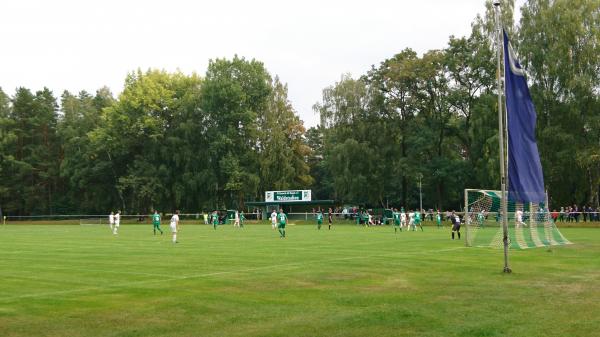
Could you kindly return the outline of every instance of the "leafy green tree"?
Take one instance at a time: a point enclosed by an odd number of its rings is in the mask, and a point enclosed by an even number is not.
[[[5,168],[12,184],[5,193],[11,197],[6,201],[6,210],[18,214],[38,213],[53,214],[54,199],[57,188],[59,155],[59,144],[56,137],[57,109],[56,101],[49,89],[45,88],[33,95],[30,90],[19,87],[12,101],[12,108],[5,125],[9,125],[10,130],[6,140],[13,144],[8,149],[7,161]]]
[[[330,87],[323,90],[323,101],[314,106],[315,111],[320,113],[323,136],[323,153],[325,166],[330,173],[328,177],[334,192],[333,197],[343,202],[347,202],[378,205],[383,203],[386,198],[386,187],[388,183],[386,176],[382,171],[386,170],[385,160],[391,159],[388,150],[393,147],[386,136],[389,130],[386,123],[381,118],[381,112],[376,109],[375,103],[378,96],[367,84],[363,79],[356,80],[345,74],[341,81]]]
[[[527,70],[531,84],[531,90],[538,114],[538,136],[545,181],[554,200],[560,204],[590,202],[599,193],[598,184],[598,161],[593,159],[599,143],[600,130],[598,126],[598,96],[600,85],[600,2],[593,0],[556,1],[540,0],[530,0],[523,6],[518,38],[518,52]]]
[[[411,138],[417,131],[412,125],[417,112],[418,103],[419,59],[416,53],[410,49],[406,49],[391,58],[382,62],[379,68],[374,68],[367,74],[366,78],[379,97],[378,104],[378,109],[386,120],[386,125],[391,126],[395,130],[390,135],[391,144],[398,144],[399,153],[389,155],[392,161],[391,172],[395,176],[400,178],[399,185],[392,183],[392,189],[401,191],[400,204],[408,206],[409,186],[409,181],[414,181],[415,173],[414,164],[418,162],[411,158],[418,158],[419,154],[415,152],[411,154],[410,150],[417,150],[410,146]]]
[[[104,88],[97,91],[95,97],[84,91],[75,96],[66,90],[61,97],[61,115],[59,119],[57,133],[61,143],[62,159],[60,163],[61,188],[62,192],[61,197],[62,213],[85,212],[96,213],[105,211],[111,207],[111,197],[110,180],[107,179],[107,175],[99,174],[103,165],[97,162],[95,152],[89,134],[101,125],[102,120],[101,116],[103,108],[112,105],[114,101],[109,90]]]
[[[254,60],[249,61],[236,56],[232,60],[218,59],[210,62],[202,89],[202,109],[207,115],[206,121],[208,144],[208,165],[212,170],[215,181],[209,185],[209,192],[217,196],[216,207],[222,207],[234,201],[241,206],[247,196],[256,196],[260,185],[257,141],[258,135],[258,116],[266,111],[272,94],[271,78],[261,62]]]
[[[275,78],[268,107],[259,117],[259,146],[260,150],[259,154],[261,187],[262,192],[269,190],[279,190],[297,188],[305,188],[311,185],[314,181],[310,174],[310,168],[307,162],[307,157],[311,154],[311,149],[305,143],[303,138],[305,131],[303,124],[292,108],[287,96],[287,85],[282,84],[277,76]]]
[[[310,150],[307,160],[307,164],[309,165],[310,173],[313,178],[313,182],[310,187],[312,191],[313,198],[320,200],[333,198],[333,188],[331,176],[324,160],[324,129],[320,126],[308,128],[305,134],[305,144]]]
[[[13,179],[9,179],[13,164],[14,159],[14,153],[16,137],[13,129],[14,125],[14,121],[10,118],[11,114],[10,99],[0,87],[0,213],[6,212],[8,210],[6,205],[11,197],[10,194],[11,189],[14,188],[13,184],[17,183]]]
[[[188,183],[183,179],[190,178],[189,169],[202,171],[202,142],[192,142],[196,139],[195,132],[202,134],[201,122],[205,119],[199,108],[199,89],[202,81],[196,75],[186,76],[180,73],[170,74],[163,71],[150,70],[145,73],[138,71],[128,75],[124,91],[116,103],[104,109],[101,126],[90,133],[95,159],[101,162],[107,176],[112,177],[113,195],[117,195],[123,209],[133,212],[145,213],[152,208],[174,209],[194,203],[198,208],[199,183],[193,180]]]

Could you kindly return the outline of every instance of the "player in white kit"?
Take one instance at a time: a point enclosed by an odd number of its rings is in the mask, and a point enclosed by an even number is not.
[[[409,231],[412,228],[413,231],[416,231],[415,220],[415,213],[411,211],[410,210],[408,215],[409,219]]]
[[[520,209],[518,209],[515,214],[516,218],[516,227],[518,228],[522,226],[524,227],[528,226],[523,222],[523,211]]]
[[[109,225],[111,230],[113,230],[115,215],[114,217],[114,212],[111,211],[110,215],[109,216]]]
[[[234,223],[234,227],[238,227],[239,229],[240,225],[240,218],[239,213],[236,209],[235,214]]]
[[[172,242],[174,243],[178,243],[177,238],[177,233],[179,226],[179,210],[176,210],[172,217],[170,221],[170,227],[172,234]]]
[[[401,224],[401,228],[404,227],[406,227],[408,230],[407,225],[407,217],[403,207],[401,209],[400,218]]]
[[[120,225],[120,220],[121,216],[120,213],[120,209],[115,215],[114,217],[114,221],[113,234],[118,234],[118,229]]]
[[[274,208],[272,214],[271,212],[271,216],[272,228],[273,230],[277,228],[277,214]]]

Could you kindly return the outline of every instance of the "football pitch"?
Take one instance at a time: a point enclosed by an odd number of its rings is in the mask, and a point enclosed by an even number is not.
[[[403,336],[598,336],[600,326],[600,228],[561,228],[562,232],[574,245],[511,251],[510,260],[514,274],[502,274],[502,251],[488,248],[464,248],[464,241],[450,240],[450,228],[425,227],[425,232],[403,232],[396,235],[391,226],[366,228],[348,224],[318,231],[314,225],[288,226],[286,240],[268,225],[248,225],[242,230],[223,225],[216,230],[204,225],[184,225],[178,236],[180,243],[172,245],[168,226],[163,225],[164,235],[153,236],[151,225],[123,225],[116,237],[104,226],[46,225],[0,225],[0,336]]]

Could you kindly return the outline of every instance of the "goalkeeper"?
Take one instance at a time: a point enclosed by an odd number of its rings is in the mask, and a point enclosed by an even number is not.
[[[156,235],[156,231],[158,230],[162,236],[163,234],[163,232],[160,226],[161,221],[161,217],[157,210],[155,210],[153,216],[152,215],[153,229],[154,235]]]
[[[453,224],[451,237],[452,235],[452,240],[454,240],[455,236],[455,232],[457,233],[458,237],[459,240],[461,238],[460,233],[461,221],[459,216],[453,211],[452,210],[451,220],[452,224]]]

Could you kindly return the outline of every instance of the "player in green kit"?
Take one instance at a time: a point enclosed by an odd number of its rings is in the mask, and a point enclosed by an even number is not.
[[[415,212],[415,221],[414,219],[415,226],[419,226],[423,232],[423,227],[421,223],[421,214],[419,210],[418,210],[416,211]]]
[[[396,234],[398,232],[398,228],[401,232],[402,230],[402,228],[400,226],[400,214],[397,209],[394,209],[393,213],[394,229]]]
[[[441,226],[441,221],[442,217],[440,212],[441,211],[437,210],[436,219],[438,230]]]
[[[366,209],[363,213],[363,221],[364,227],[369,227],[369,217],[370,217],[368,212]]]
[[[240,227],[243,228],[244,228],[244,222],[245,218],[244,213],[242,210],[239,215],[240,219]]]
[[[477,221],[480,228],[484,228],[484,218],[485,220],[484,210],[481,210],[477,215]]]
[[[162,236],[163,234],[163,232],[161,228],[160,227],[161,219],[160,215],[156,209],[152,217],[154,235],[156,235],[156,231],[158,230],[159,231]]]
[[[212,215],[212,221],[213,229],[216,230],[219,222],[218,214],[216,210],[215,210]]]
[[[316,215],[317,226],[318,230],[320,230],[323,222],[323,214],[321,210],[319,209]]]
[[[287,215],[284,213],[282,208],[281,207],[279,213],[277,216],[279,220],[278,229],[278,230],[280,234],[280,238],[284,238],[286,237],[285,230],[287,219]]]

